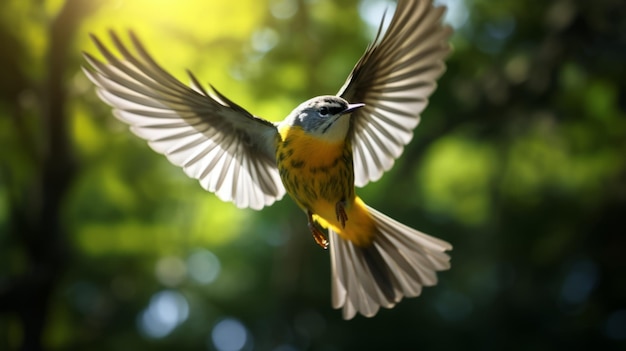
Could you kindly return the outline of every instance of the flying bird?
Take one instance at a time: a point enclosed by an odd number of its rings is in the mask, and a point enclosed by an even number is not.
[[[437,284],[436,272],[450,268],[449,243],[406,226],[365,204],[355,193],[355,188],[377,180],[391,167],[409,142],[439,78],[445,70],[444,60],[450,52],[449,39],[452,29],[442,24],[445,7],[435,7],[430,0],[400,0],[386,31],[381,25],[374,40],[365,51],[336,95],[317,96],[300,104],[280,122],[274,123],[254,115],[213,88],[205,89],[190,71],[191,87],[181,83],[157,64],[134,34],[130,32],[131,47],[127,47],[114,32],[110,32],[112,43],[121,57],[116,56],[96,36],[91,36],[106,63],[84,52],[89,67],[82,70],[95,85],[98,96],[113,108],[113,114],[128,125],[133,133],[147,141],[151,148],[182,168],[187,175],[198,180],[203,188],[241,208],[261,209],[274,203],[287,193],[305,213],[309,229],[316,243],[325,248],[330,247],[332,298],[333,308],[342,309],[344,319],[351,319],[358,313],[368,317],[374,316],[381,307],[392,308],[404,297],[417,297],[424,286]]]

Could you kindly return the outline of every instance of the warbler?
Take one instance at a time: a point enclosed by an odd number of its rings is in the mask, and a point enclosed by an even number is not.
[[[441,22],[445,7],[435,7],[430,0],[400,0],[387,29],[383,31],[384,18],[373,42],[368,47],[337,94],[315,97],[299,105],[282,122],[274,123],[253,115],[212,87],[207,92],[190,71],[191,86],[181,83],[157,64],[133,33],[129,32],[132,48],[128,48],[112,30],[109,35],[121,58],[116,56],[96,37],[91,36],[106,63],[84,52],[85,60],[91,68],[83,68],[86,75],[96,86],[99,97],[113,108],[114,115],[129,125],[131,130],[174,164],[183,168],[187,175],[198,180],[203,188],[241,208],[260,209],[271,204],[288,193],[307,216],[308,226],[316,242],[324,248],[330,247],[333,308],[342,309],[344,319],[351,319],[358,313],[368,317],[374,316],[381,307],[391,308],[404,297],[418,297],[423,287],[437,284],[436,272],[450,268],[447,251],[453,249],[450,244],[404,225],[368,206],[355,193],[355,188],[377,180],[391,167],[409,142],[439,78],[445,70],[444,60],[450,51],[448,40],[452,30]]]

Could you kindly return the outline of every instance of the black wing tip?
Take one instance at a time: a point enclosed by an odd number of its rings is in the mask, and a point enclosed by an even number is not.
[[[99,37],[95,34],[93,32],[89,32],[88,34],[91,41],[99,48],[104,45],[103,44]]]
[[[208,93],[200,83],[196,77],[192,72],[190,69],[186,69],[186,72],[192,81],[192,86],[193,86],[200,91],[203,95],[208,96],[210,95]]]
[[[98,61],[93,55],[86,51],[81,51],[83,58],[88,61]]]
[[[224,105],[233,109],[250,117],[252,116],[248,111],[228,98],[220,92],[211,84],[209,84],[210,89]]]
[[[107,28],[106,32],[112,41],[117,44],[122,42],[121,36],[117,33],[120,32],[112,28]],[[136,43],[140,43],[138,36],[133,29],[128,28],[126,31],[127,34],[134,44]],[[91,40],[98,46],[102,46],[102,41],[99,36],[92,32],[89,32],[88,35]]]
[[[138,35],[131,29],[127,29],[127,34],[135,47],[138,47],[143,49],[143,45],[142,45]]]

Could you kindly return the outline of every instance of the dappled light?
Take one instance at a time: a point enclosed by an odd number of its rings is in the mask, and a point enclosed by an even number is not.
[[[387,0],[275,0],[257,1],[73,0],[33,1],[11,0],[0,2],[0,224],[0,350],[215,350],[219,351],[376,350],[428,349],[441,350],[616,350],[626,348],[626,239],[623,222],[626,206],[626,60],[625,3],[611,0],[592,1],[436,0],[449,8],[443,20],[454,29],[451,55],[409,144],[391,169],[378,181],[356,190],[365,202],[405,224],[452,243],[451,269],[437,275],[438,284],[370,319],[359,316],[348,322],[331,305],[329,252],[319,248],[309,234],[305,215],[289,197],[261,210],[241,209],[209,192],[128,130],[99,98],[81,68],[86,65],[82,51],[103,59],[88,34],[95,34],[109,47],[115,47],[107,32],[114,29],[127,45],[131,29],[160,66],[187,85],[189,69],[206,89],[210,84],[253,114],[279,122],[297,105],[313,96],[336,93],[376,33],[385,10],[388,23],[397,4]]]

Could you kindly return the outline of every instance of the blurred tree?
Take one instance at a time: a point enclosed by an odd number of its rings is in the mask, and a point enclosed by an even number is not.
[[[9,217],[5,227],[15,250],[25,257],[19,274],[3,282],[0,292],[0,311],[17,313],[21,330],[20,350],[38,350],[42,348],[42,338],[50,306],[50,299],[65,270],[68,254],[66,231],[60,220],[62,205],[75,174],[75,165],[67,129],[68,125],[65,84],[67,68],[67,57],[72,38],[81,19],[92,10],[96,2],[85,3],[81,1],[70,0],[63,5],[56,16],[50,19],[47,51],[43,68],[46,72],[45,77],[35,77],[33,82],[27,83],[29,73],[21,61],[26,58],[26,53],[7,25],[15,22],[9,18],[9,4],[5,4],[3,27],[1,36],[8,45],[2,48],[12,54],[7,56],[8,80],[4,80],[3,90],[3,105],[6,109],[5,127],[16,130],[16,136],[4,153],[17,152],[19,159],[10,161],[2,167],[7,196]],[[37,106],[31,111],[27,111],[31,106],[21,106],[11,104],[27,98],[22,95],[31,93],[34,87],[34,101],[24,102]],[[46,16],[31,5],[27,4],[33,15]],[[19,167],[25,167],[35,173],[24,177]],[[32,129],[28,123],[37,123],[41,128],[41,133]],[[36,114],[36,118],[29,118],[28,112]]]

